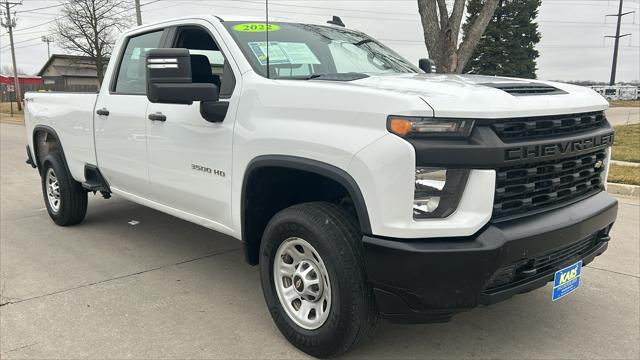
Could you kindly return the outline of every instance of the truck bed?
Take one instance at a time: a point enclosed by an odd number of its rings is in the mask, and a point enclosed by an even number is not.
[[[41,127],[49,127],[55,131],[63,147],[64,154],[69,168],[73,177],[78,181],[83,182],[85,164],[96,164],[96,159],[94,141],[94,126],[93,121],[95,104],[98,93],[61,93],[27,92],[25,96],[25,123],[27,134],[34,134],[34,129]],[[35,151],[33,136],[28,136],[29,148]]]

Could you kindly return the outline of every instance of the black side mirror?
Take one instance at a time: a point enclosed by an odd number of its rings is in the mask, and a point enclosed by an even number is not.
[[[149,51],[146,55],[147,95],[150,102],[155,103],[190,104],[195,101],[208,102],[214,102],[218,101],[218,90],[216,85],[209,83],[193,83],[192,76],[191,61],[190,52],[186,49],[154,49]]]
[[[223,122],[226,116],[229,105],[229,102],[218,101],[214,102],[210,101],[204,101],[200,103],[200,113],[203,118],[209,122]]]
[[[419,60],[419,68],[423,70],[426,73],[434,73],[436,72],[435,68],[435,64],[432,60],[425,58]]]

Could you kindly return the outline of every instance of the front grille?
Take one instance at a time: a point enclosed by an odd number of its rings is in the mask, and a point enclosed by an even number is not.
[[[587,238],[562,248],[553,250],[549,252],[533,258],[524,259],[499,269],[495,272],[488,282],[484,291],[489,292],[510,287],[516,285],[521,282],[525,282],[548,273],[555,270],[571,259],[577,260],[582,258],[601,242],[601,238],[606,236],[606,230],[601,230]]]
[[[497,120],[490,125],[502,141],[519,141],[544,137],[552,137],[556,135],[572,134],[595,129],[604,126],[606,118],[603,112],[592,112],[588,113],[536,117],[520,118]]]
[[[550,161],[536,162],[514,166],[498,168],[496,172],[496,186],[493,213],[493,220],[525,215],[568,203],[594,194],[603,190],[602,172],[604,171],[605,150],[601,150],[587,154]]]

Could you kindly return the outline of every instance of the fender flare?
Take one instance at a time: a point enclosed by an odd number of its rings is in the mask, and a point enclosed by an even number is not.
[[[248,164],[243,178],[240,209],[241,213],[241,230],[242,241],[247,245],[246,213],[247,201],[246,197],[249,180],[254,172],[260,168],[269,167],[277,167],[286,168],[304,171],[326,177],[338,183],[346,189],[353,202],[358,217],[360,230],[364,234],[372,234],[370,220],[365,200],[359,187],[355,180],[346,171],[329,164],[315,160],[293,156],[285,155],[262,155],[251,160]]]
[[[37,125],[33,128],[32,133],[33,153],[34,153],[36,165],[39,171],[41,166],[39,162],[38,149],[36,145],[36,133],[42,131],[46,132],[52,136],[57,140],[61,155],[63,160],[66,165],[67,162],[63,147],[61,140],[56,131],[52,127],[45,125]]]

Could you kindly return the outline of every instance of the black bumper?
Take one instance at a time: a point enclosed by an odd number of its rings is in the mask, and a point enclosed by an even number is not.
[[[434,322],[447,321],[453,314],[482,305],[488,305],[543,286],[552,279],[556,271],[581,259],[585,265],[605,251],[609,240],[608,233],[617,216],[617,201],[604,191],[585,200],[563,208],[516,220],[490,224],[471,237],[432,239],[384,239],[367,236],[363,238],[367,274],[374,287],[378,309],[383,317],[395,322]]]

